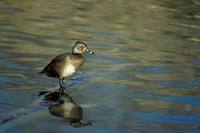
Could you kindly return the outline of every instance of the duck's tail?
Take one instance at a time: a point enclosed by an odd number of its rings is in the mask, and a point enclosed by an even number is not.
[[[38,72],[38,74],[42,74],[46,73],[42,70],[43,71]]]

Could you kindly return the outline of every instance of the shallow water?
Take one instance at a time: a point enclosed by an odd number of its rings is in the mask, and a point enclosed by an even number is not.
[[[39,97],[37,95],[38,91],[52,89],[56,88],[58,80],[36,74],[56,55],[65,52],[70,52],[71,48],[76,40],[84,40],[88,45],[96,54],[93,56],[86,55],[87,61],[75,77],[80,77],[71,81],[72,85],[68,93],[80,104],[84,106],[84,119],[93,121],[93,126],[81,128],[73,128],[64,120],[50,115],[47,109],[43,109],[36,111],[0,126],[0,132],[27,132],[31,133],[40,132],[46,132],[50,133],[59,132],[95,132],[100,133],[104,132],[151,133],[169,133],[173,132],[180,133],[195,133],[200,132],[200,68],[200,0],[183,0],[179,1],[169,0],[157,1],[159,0],[120,0],[116,1],[106,0],[61,0],[57,1],[49,0],[27,0],[22,2],[18,0],[2,0],[0,3],[0,59],[0,113],[3,115],[23,108],[27,108],[35,104]]]

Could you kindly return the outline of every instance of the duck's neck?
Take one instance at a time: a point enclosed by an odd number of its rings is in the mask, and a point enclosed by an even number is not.
[[[72,52],[73,55],[82,55],[82,53]]]

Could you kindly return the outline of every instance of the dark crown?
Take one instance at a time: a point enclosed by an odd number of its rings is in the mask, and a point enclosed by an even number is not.
[[[85,44],[85,45],[87,44],[82,41],[76,41],[75,45],[76,44]]]

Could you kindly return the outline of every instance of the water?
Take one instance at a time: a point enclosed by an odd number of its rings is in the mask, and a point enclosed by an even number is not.
[[[173,132],[180,133],[195,133],[200,132],[200,75],[200,9],[200,0],[183,0],[179,1],[169,0],[160,1],[156,0],[119,0],[115,1],[93,0],[61,0],[57,1],[49,0],[30,0],[24,1],[14,0],[10,1],[6,0],[0,0],[0,60],[0,113],[4,115],[14,111],[32,106],[39,98],[37,95],[38,91],[56,88],[58,80],[36,74],[56,55],[65,52],[70,52],[71,48],[76,40],[84,40],[88,45],[96,54],[93,56],[86,55],[87,61],[81,69],[75,76],[82,77],[74,80],[73,85],[68,91],[75,101],[84,106],[84,119],[93,121],[93,126],[81,128],[73,128],[64,120],[50,115],[47,109],[38,110],[2,125],[1,124],[0,132],[12,132],[16,133],[23,132],[46,132],[50,133],[59,132],[95,132],[99,133],[106,132],[141,133],[146,132],[151,133],[169,133]]]

